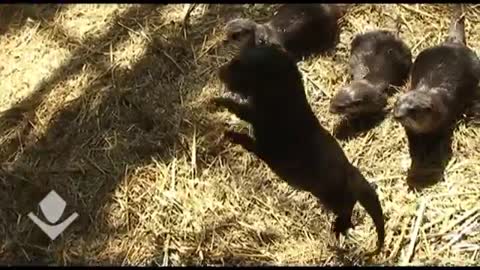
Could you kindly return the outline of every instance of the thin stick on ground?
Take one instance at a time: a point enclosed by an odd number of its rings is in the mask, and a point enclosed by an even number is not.
[[[402,228],[400,236],[396,241],[396,244],[393,250],[387,260],[385,260],[385,262],[389,262],[394,258],[396,257],[401,248],[403,240],[404,240],[408,226],[409,223],[411,219],[410,217],[407,217],[408,220],[406,220]]]
[[[451,246],[457,242],[474,227],[479,225],[478,222],[476,222],[480,215],[477,215],[472,218],[465,224],[463,229],[444,246],[439,250],[436,252],[438,256],[444,251],[451,247]]]
[[[430,235],[430,237],[437,237],[445,235],[446,233],[459,224],[466,220],[473,215],[480,211],[480,205],[479,207],[475,207],[475,208],[468,211],[463,215],[459,218],[451,223],[446,227],[443,229],[438,233]]]
[[[406,4],[401,4],[400,6],[405,9],[412,12],[416,13],[423,16],[431,18],[435,18],[436,17],[428,13],[418,9],[415,9]]]
[[[402,265],[407,265],[410,261],[413,256],[415,250],[415,246],[420,228],[422,223],[426,208],[426,200],[427,199],[423,198],[420,204],[420,206],[417,212],[417,216],[412,232],[410,239],[410,242],[406,255],[403,260]]]

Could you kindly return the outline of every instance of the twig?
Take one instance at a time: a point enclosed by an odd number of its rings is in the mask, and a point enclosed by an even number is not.
[[[412,8],[405,4],[400,4],[400,6],[407,10],[424,16],[435,19],[436,17],[430,14],[417,9]]]
[[[427,224],[423,227],[423,230],[427,230],[440,223],[448,218],[455,213],[455,210],[450,210],[447,214],[443,215],[439,218]],[[429,197],[432,198],[433,196]],[[429,235],[426,236],[429,237]]]
[[[399,237],[397,242],[392,252],[388,258],[385,262],[388,262],[392,260],[398,253],[401,247],[401,245],[405,236],[410,219],[406,221],[403,226],[400,237]]]
[[[218,40],[214,42],[201,52],[199,56],[194,60],[197,61],[202,58],[206,55],[214,48],[221,44],[221,41]]]
[[[461,223],[467,219],[471,216],[475,214],[476,214],[476,212],[480,210],[480,207],[477,207],[467,212],[462,216],[460,218],[453,222],[444,229],[439,232],[440,233],[430,235],[430,237],[437,237],[442,236],[452,229],[452,228]]]
[[[198,4],[194,3],[195,4],[187,4],[186,7],[188,7],[186,12],[184,16],[183,22],[182,29],[181,29],[184,34],[184,35],[186,39],[187,29],[189,23],[189,19],[191,14],[195,8]]]
[[[307,74],[307,70],[303,68],[300,69],[305,72],[303,76],[319,91],[326,97],[331,98],[331,96],[326,93],[323,88],[318,85],[315,81],[311,79],[309,75]]]
[[[164,253],[163,258],[162,266],[168,266],[168,262],[169,254],[168,255],[170,240],[170,234],[168,234],[164,243],[164,247],[163,252]]]
[[[431,198],[438,198],[448,196],[452,196],[450,197],[456,196],[454,197],[461,195],[472,195],[479,194],[480,196],[480,192],[475,192],[471,191],[473,192],[465,192],[449,193],[443,193],[439,194],[431,195]]]
[[[405,176],[403,175],[390,175],[392,176],[388,176],[373,178],[371,178],[371,182],[377,182],[389,180],[401,179]]]
[[[417,216],[410,239],[410,244],[407,251],[406,255],[403,260],[402,265],[407,265],[410,261],[414,253],[416,240],[417,240],[419,230],[423,220],[424,214],[426,207],[426,200],[424,197],[421,202],[420,206],[417,212]]]
[[[415,51],[423,42],[432,35],[432,32],[428,32],[423,38],[412,47],[411,51]]]
[[[446,244],[446,245],[436,252],[437,254],[438,255],[449,248],[463,237],[472,227],[477,226],[479,225],[477,224],[479,223],[475,222],[478,217],[478,216],[479,215],[475,216],[470,220],[467,223],[461,231]]]
[[[168,52],[163,51],[162,52],[175,66],[179,69],[181,73],[185,75],[185,72],[181,67],[174,59],[174,58],[167,53]]]

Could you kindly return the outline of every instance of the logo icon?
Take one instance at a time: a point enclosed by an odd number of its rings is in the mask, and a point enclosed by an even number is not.
[[[50,224],[48,224],[39,218],[32,212],[29,213],[28,216],[38,227],[48,235],[51,240],[55,240],[79,215],[76,212],[71,215],[65,220],[55,225],[57,223],[64,212],[66,205],[66,203],[53,189],[39,204],[41,211]]]

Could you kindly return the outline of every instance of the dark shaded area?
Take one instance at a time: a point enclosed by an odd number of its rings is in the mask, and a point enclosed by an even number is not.
[[[102,241],[96,232],[100,231],[104,234],[111,230],[112,234],[129,230],[131,225],[125,224],[118,228],[107,228],[103,206],[112,199],[112,193],[128,171],[145,164],[153,157],[167,162],[178,149],[186,151],[189,147],[179,134],[191,135],[194,129],[199,133],[212,129],[216,123],[205,123],[202,116],[183,107],[182,100],[196,93],[182,93],[181,86],[185,79],[194,80],[199,91],[206,82],[206,78],[191,78],[189,73],[192,68],[189,64],[195,56],[191,49],[201,47],[206,33],[222,22],[215,17],[231,16],[232,10],[239,10],[237,5],[210,5],[204,17],[190,23],[190,30],[199,25],[208,26],[204,32],[189,33],[186,40],[181,31],[169,31],[178,34],[171,36],[162,33],[165,29],[178,30],[181,26],[168,23],[154,33],[150,33],[151,40],[144,55],[130,69],[118,68],[109,64],[110,48],[128,39],[132,31],[138,31],[147,24],[145,17],[163,12],[163,5],[139,5],[117,16],[106,33],[99,37],[86,39],[80,48],[73,52],[73,57],[59,68],[54,75],[40,84],[35,93],[1,116],[0,121],[7,125],[2,128],[3,135],[13,132],[17,134],[1,145],[0,156],[3,167],[0,172],[0,180],[6,184],[1,186],[0,193],[9,194],[0,198],[2,222],[1,227],[6,228],[1,240],[6,243],[0,254],[4,263],[32,263],[65,264],[62,254],[72,247],[78,252],[69,255],[68,264],[121,264],[123,258],[111,258],[106,262],[100,262],[86,256],[96,249],[101,250],[98,243]],[[86,64],[94,66],[100,76],[86,87],[82,96],[74,100],[54,115],[44,136],[32,139],[35,117],[35,111],[56,86],[78,74]],[[67,209],[60,220],[64,220],[75,210],[80,216],[54,243],[26,217],[17,226],[18,216],[33,211],[41,217],[41,213],[33,208],[53,188],[67,203]],[[200,163],[206,153],[199,152],[197,158]],[[130,215],[130,224],[134,224],[138,216]]]
[[[182,87],[186,80],[196,81],[196,90],[200,91],[206,82],[205,78],[190,76],[193,66],[189,63],[195,56],[190,49],[200,47],[204,41],[204,35],[215,27],[244,9],[238,5],[210,5],[201,18],[190,21],[186,39],[179,25],[167,23],[153,32],[148,33],[150,40],[144,55],[128,69],[110,65],[110,48],[128,40],[131,34],[149,25],[145,18],[163,12],[164,5],[138,5],[116,16],[107,32],[99,37],[84,39],[79,49],[72,52],[73,57],[56,70],[54,75],[39,84],[35,92],[12,109],[0,116],[3,135],[16,134],[0,144],[0,217],[0,256],[2,263],[11,264],[90,265],[121,264],[128,252],[100,261],[87,256],[105,248],[105,234],[115,234],[129,231],[139,218],[135,213],[129,213],[129,222],[114,228],[107,224],[108,209],[103,209],[113,198],[113,192],[128,173],[150,162],[152,157],[167,163],[177,151],[183,151],[188,157],[190,147],[184,138],[211,130],[221,123],[208,123],[200,113],[184,107],[182,102],[197,92],[183,93]],[[34,113],[51,92],[62,83],[79,74],[85,65],[93,66],[99,76],[84,89],[82,96],[72,101],[54,115],[53,119],[48,123],[48,131],[38,139],[34,134],[35,125],[39,122]],[[54,243],[25,216],[31,210],[44,219],[34,206],[53,188],[67,203],[66,211],[59,220],[63,220],[75,210],[80,216]],[[231,265],[259,264],[233,255],[211,262]],[[197,153],[198,171],[204,166],[203,161],[212,158],[213,153],[205,149],[199,149]],[[56,26],[56,38],[78,46],[78,41],[67,35],[61,26]],[[207,26],[205,31],[193,31],[200,25]],[[159,239],[158,251],[163,251],[163,239]],[[161,258],[152,258],[152,265],[158,265]],[[212,230],[207,228],[205,234],[212,236]]]
[[[17,132],[23,136],[28,136],[34,126],[24,123],[33,119],[35,111],[49,93],[50,94],[54,87],[62,82],[70,79],[82,71],[83,66],[89,63],[102,62],[104,63],[100,70],[99,80],[107,76],[111,68],[107,66],[108,61],[106,56],[103,53],[110,49],[109,44],[117,44],[129,38],[128,35],[128,30],[120,25],[130,26],[137,30],[138,27],[136,18],[141,18],[153,12],[154,8],[147,9],[145,5],[145,10],[138,8],[134,8],[124,14],[120,17],[116,17],[113,22],[114,27],[100,37],[94,38],[87,38],[79,49],[72,52],[73,57],[60,66],[52,76],[38,84],[33,94],[16,104],[13,108],[2,113],[0,121],[5,121],[1,132],[5,134],[14,128],[21,129]],[[7,153],[1,153],[7,155],[16,151],[19,146],[18,141],[14,140],[3,144],[1,151]],[[74,41],[63,31],[61,26],[57,26],[55,30],[57,34],[56,38],[69,43]],[[102,57],[103,62],[97,58]]]
[[[475,90],[474,94],[472,98],[471,102],[467,108],[465,114],[465,118],[466,122],[475,126],[480,126],[480,84]]]
[[[339,122],[335,126],[333,130],[333,134],[337,139],[342,140],[347,140],[361,135],[378,126],[385,120],[388,115],[388,111],[384,111],[381,113],[372,115],[368,115],[358,116],[355,118],[341,118]]]
[[[28,19],[36,20],[40,20],[45,23],[51,21],[57,13],[61,12],[64,7],[60,4],[40,4],[42,5],[34,4],[0,4],[0,35],[6,34],[7,32],[19,29],[26,24]]]
[[[208,266],[212,265],[221,266],[267,266],[271,264],[253,259],[247,255],[243,256],[235,253],[240,253],[237,248],[229,248],[222,253],[215,252],[209,249],[214,238],[221,238],[226,239],[231,230],[241,229],[234,216],[230,216],[215,221],[210,224],[199,233],[193,236],[199,244],[198,249],[194,249],[187,253],[180,254],[175,248],[171,247],[168,252],[168,254],[177,253],[182,265],[195,266]],[[171,261],[171,258],[166,257],[164,252],[163,252],[151,261],[151,266],[171,266],[178,262]],[[257,240],[267,245],[273,242],[275,238],[274,234],[264,231],[255,236],[262,239]],[[166,237],[164,234],[158,242],[158,250],[164,250],[163,242]],[[262,254],[259,250],[256,255],[262,256]],[[249,248],[247,252],[252,252]],[[201,249],[202,256],[199,255]],[[232,250],[236,249],[236,252]]]
[[[454,129],[453,127],[433,134],[415,134],[408,131],[405,132],[407,137],[409,152],[412,162],[407,175],[407,184],[410,189],[419,190],[433,185],[444,179],[444,172],[447,165],[452,156],[452,142]]]

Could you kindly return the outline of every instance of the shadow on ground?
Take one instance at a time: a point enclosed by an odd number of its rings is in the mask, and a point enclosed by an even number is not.
[[[454,127],[441,133],[435,134],[417,135],[410,132],[405,132],[407,137],[409,152],[412,162],[407,174],[407,184],[411,190],[420,190],[436,184],[444,179],[444,172],[447,165],[452,156],[452,142],[454,131]]]
[[[107,236],[129,231],[140,218],[134,213],[122,219],[119,226],[113,228],[106,220],[109,213],[108,204],[114,200],[114,192],[127,176],[137,168],[152,163],[152,158],[167,163],[179,153],[188,157],[191,146],[186,139],[218,128],[219,123],[207,121],[202,113],[184,104],[199,95],[216,68],[197,67],[193,60],[199,56],[194,53],[204,47],[204,37],[220,24],[244,8],[237,5],[210,5],[201,17],[190,21],[189,34],[184,38],[181,25],[164,21],[160,15],[165,11],[165,5],[139,5],[115,16],[109,30],[99,37],[88,38],[72,53],[73,57],[56,70],[54,74],[39,85],[34,93],[0,116],[1,131],[0,158],[2,165],[0,169],[0,238],[0,256],[4,264],[100,265],[122,265],[129,250],[122,250],[116,254],[104,254],[101,260],[91,254],[100,254],[108,244]],[[79,214],[78,218],[54,243],[25,216],[32,211],[40,218],[44,218],[35,205],[53,189],[67,202],[66,211],[60,220],[65,220],[74,210]],[[36,115],[46,98],[59,85],[79,74],[86,65],[91,66],[98,74],[82,91],[82,95],[58,109],[49,123],[43,123]],[[148,28],[150,17],[159,18],[155,25],[162,25],[148,34],[148,42],[142,56],[130,67],[113,66],[110,60],[110,50],[144,28]],[[212,264],[238,265],[259,264],[259,260],[268,261],[272,259],[263,258],[253,262],[242,256],[225,256],[225,254],[209,254]],[[202,149],[197,152],[198,170],[207,165],[201,161],[215,158],[216,152]],[[76,43],[75,39],[67,35],[59,25],[55,27],[56,38],[68,43]],[[158,245],[159,255],[151,259],[150,265],[160,265],[164,258],[160,256],[163,245]],[[214,229],[207,222],[202,238],[212,237]],[[39,137],[34,130],[41,125],[47,125],[46,131]],[[311,231],[318,229],[313,223]],[[183,258],[187,264],[193,261]]]
[[[64,6],[57,4],[44,4],[40,5],[34,4],[2,4],[0,7],[0,35],[6,34],[13,31],[17,30],[22,27],[26,23],[28,19],[36,20],[40,20],[44,23],[50,23],[54,17],[57,13],[61,12]]]
[[[343,118],[336,124],[333,131],[333,135],[340,140],[347,140],[361,135],[376,127],[382,123],[386,118],[388,116],[388,112],[384,111],[382,114],[365,116],[360,117],[351,119]]]
[[[407,174],[406,180],[410,190],[421,190],[432,186],[444,180],[444,173],[447,166],[453,155],[452,143],[456,128],[458,127],[460,122],[476,127],[480,125],[480,100],[477,95],[472,103],[467,107],[463,116],[459,118],[457,122],[449,128],[435,134],[430,134],[418,135],[404,131],[407,137],[409,152],[412,162]],[[480,93],[480,88],[477,88],[475,92]]]
[[[129,230],[128,225],[109,229],[104,219],[106,203],[112,199],[112,193],[128,173],[136,168],[149,163],[152,157],[167,162],[177,150],[186,148],[179,133],[190,137],[194,129],[198,133],[212,128],[215,123],[206,123],[199,114],[183,106],[183,101],[199,93],[208,78],[194,76],[192,60],[195,56],[190,48],[198,49],[204,40],[204,35],[218,25],[217,16],[228,16],[231,9],[240,9],[235,5],[212,5],[202,17],[190,23],[189,30],[200,26],[207,27],[205,32],[189,34],[187,39],[183,38],[180,24],[166,23],[149,35],[151,39],[142,57],[130,68],[119,68],[109,64],[109,49],[128,39],[131,32],[145,26],[147,17],[162,13],[165,5],[138,5],[117,16],[111,28],[102,36],[87,39],[81,47],[72,53],[73,57],[59,68],[52,77],[41,83],[33,94],[2,115],[0,119],[2,135],[10,139],[0,144],[0,156],[2,164],[0,198],[2,222],[0,226],[3,244],[0,248],[0,255],[4,263],[95,264],[122,264],[123,255],[113,256],[105,261],[96,261],[85,254],[92,254],[92,249],[101,250],[99,230],[104,234],[110,230]],[[85,65],[92,65],[100,75],[88,85],[80,96],[55,113],[44,135],[36,138],[33,131],[40,121],[35,116],[35,112],[55,86],[78,74]],[[35,205],[53,189],[67,202],[66,211],[60,220],[66,219],[75,209],[80,217],[54,243],[25,216],[31,211],[42,217]],[[196,92],[182,93],[183,86],[194,81]],[[58,38],[69,38],[58,34]],[[166,32],[177,33],[169,36]]]

